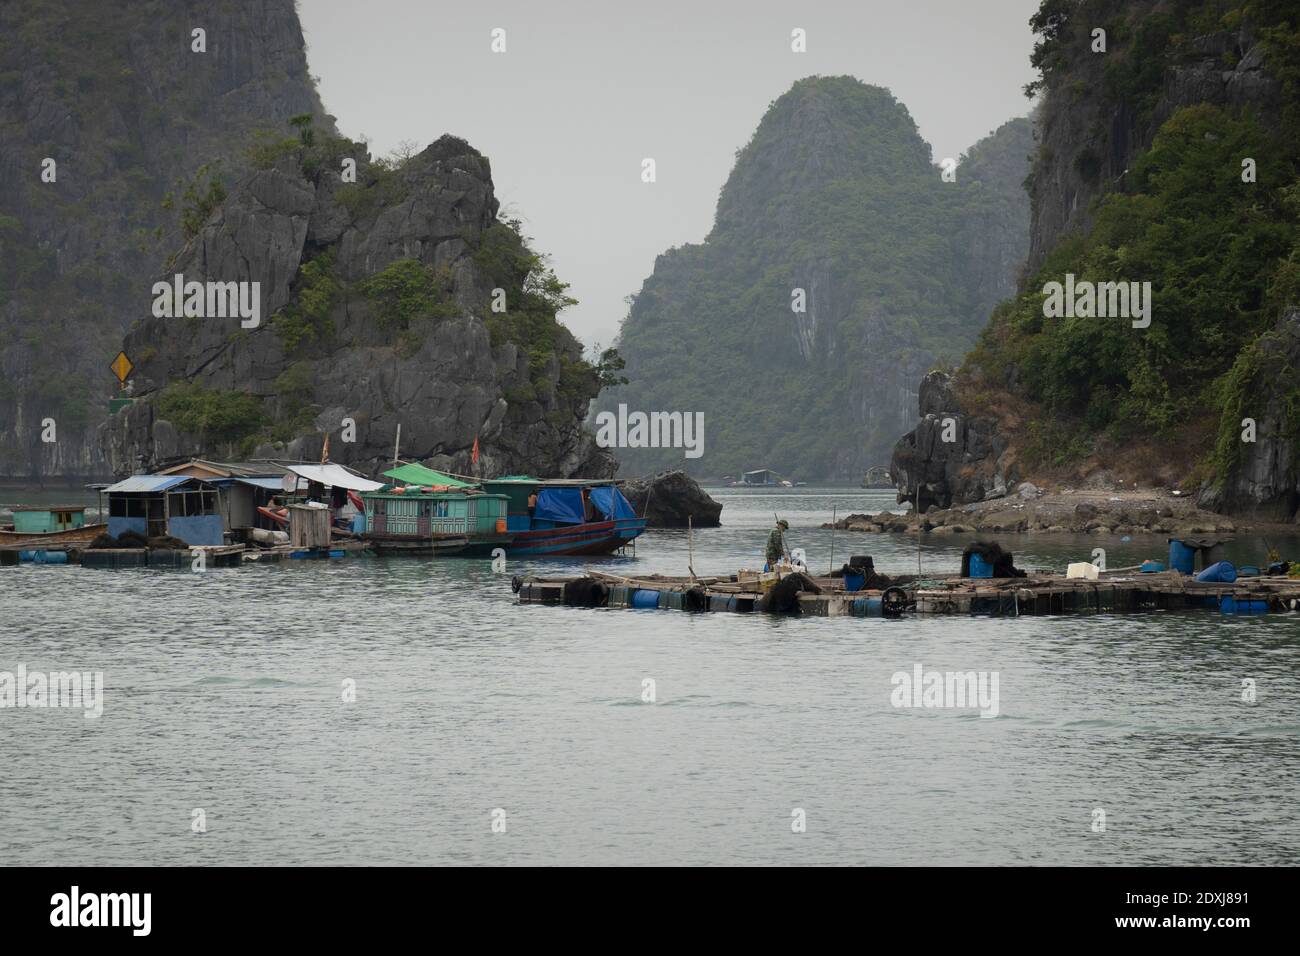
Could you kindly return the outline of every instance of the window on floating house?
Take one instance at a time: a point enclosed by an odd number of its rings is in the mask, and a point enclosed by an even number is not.
[[[216,492],[211,490],[193,490],[169,494],[169,512],[172,517],[189,517],[216,514],[217,502]]]

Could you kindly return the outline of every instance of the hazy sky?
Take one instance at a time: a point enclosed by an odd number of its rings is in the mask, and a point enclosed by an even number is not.
[[[1027,61],[1033,41],[1027,23],[1039,0],[719,0],[620,2],[616,0],[549,0],[478,2],[423,0],[298,0],[312,73],[318,77],[324,102],[346,136],[369,139],[372,153],[383,155],[406,139],[426,145],[446,131],[462,137],[489,157],[502,209],[522,219],[537,251],[545,252],[580,303],[562,318],[584,342],[610,344],[626,311],[624,296],[640,289],[659,252],[702,239],[711,227],[718,192],[769,103],[803,76],[848,74],[889,88],[908,108],[938,160],[959,154],[1008,119],[1029,112],[1021,87],[1034,78]],[[798,26],[807,32],[807,53],[791,53],[791,31]],[[641,161],[656,159],[657,183],[641,183]],[[506,53],[491,52],[492,29],[506,30]]]

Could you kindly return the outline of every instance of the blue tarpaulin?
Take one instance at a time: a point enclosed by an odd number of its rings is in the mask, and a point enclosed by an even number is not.
[[[636,518],[634,510],[626,499],[618,489],[612,486],[593,487],[588,494],[594,506],[608,519]]]
[[[574,524],[584,523],[584,512],[581,489],[576,487],[565,487],[561,488],[544,488],[539,492],[534,514],[535,519]]]

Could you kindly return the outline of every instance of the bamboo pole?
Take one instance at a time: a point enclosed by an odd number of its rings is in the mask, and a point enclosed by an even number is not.
[[[696,575],[693,568],[693,516],[688,514],[688,569],[692,583],[696,582]]]
[[[832,574],[834,569],[834,554],[835,526],[837,518],[837,507],[833,507],[833,513],[831,527],[830,550],[830,563],[828,571],[828,575]]]
[[[921,552],[921,517],[919,509],[919,502],[920,482],[918,481],[916,490],[914,510],[916,514],[917,522],[917,555],[918,579],[923,578]]]

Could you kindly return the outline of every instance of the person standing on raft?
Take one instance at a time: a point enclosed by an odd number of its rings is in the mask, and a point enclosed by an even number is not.
[[[765,570],[774,570],[777,565],[787,552],[783,535],[789,528],[788,522],[784,519],[779,519],[767,540],[765,554],[766,563]]]

